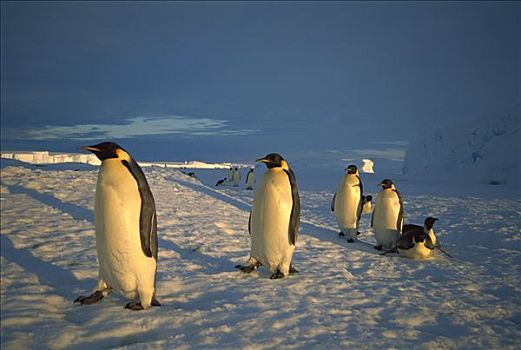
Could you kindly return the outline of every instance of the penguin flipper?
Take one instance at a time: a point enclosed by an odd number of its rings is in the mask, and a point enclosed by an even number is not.
[[[251,210],[250,212],[248,222],[248,231],[251,237]]]
[[[296,181],[296,178],[292,170],[289,167],[288,170],[284,169],[289,178],[290,183],[291,187],[292,197],[292,207],[289,224],[289,237],[291,244],[295,245],[297,241],[298,235],[299,224],[300,216],[300,198]]]
[[[147,257],[154,257],[157,261],[158,253],[157,226],[156,212],[154,199],[148,183],[142,170],[137,163],[132,158],[130,161],[124,160],[122,162],[124,166],[128,169],[136,180],[141,198],[140,221],[140,239],[143,252]]]
[[[400,207],[398,216],[397,221],[397,225],[396,227],[397,231],[401,233],[402,232],[403,220],[403,211],[404,213],[403,206],[403,201],[401,196],[399,192],[396,189],[392,190],[396,193],[399,199],[399,203]]]
[[[332,200],[331,205],[331,212],[334,212],[335,208],[336,193],[335,193]]]
[[[357,174],[358,182],[359,180],[360,194],[360,199],[357,210],[357,223],[360,221],[362,214],[364,202],[363,189],[363,185],[361,180],[359,176]]]

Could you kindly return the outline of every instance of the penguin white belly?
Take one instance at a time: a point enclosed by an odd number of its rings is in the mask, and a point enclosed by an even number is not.
[[[356,239],[358,227],[358,213],[361,202],[361,190],[358,179],[355,175],[351,175],[345,175],[337,190],[335,200],[335,209],[334,211],[337,223],[341,231],[347,235],[350,235],[352,239]]]
[[[251,256],[260,262],[273,273],[278,270],[286,276],[289,272],[289,268],[295,248],[290,242],[289,233],[289,224],[292,207],[292,200],[291,187],[288,176],[283,170],[279,170],[271,169],[266,172],[258,185],[252,207],[251,222],[251,237],[252,243]]]
[[[400,233],[403,220],[400,224],[400,232],[397,228],[397,224],[400,211],[400,203],[398,197],[394,191],[385,190],[378,194],[374,210],[373,223],[373,229],[375,233],[375,237],[378,244],[382,245],[386,249],[394,248],[400,237]]]
[[[138,297],[138,290],[143,294],[147,294],[154,291],[154,283],[156,267],[156,262],[154,258],[145,256],[141,248],[140,235],[140,217],[141,199],[136,181],[120,161],[120,160],[105,160],[100,168],[96,194],[95,211],[96,245],[100,269],[100,278],[116,291],[129,299],[134,299]]]
[[[232,180],[234,185],[239,185],[241,177],[240,178],[240,173],[237,169],[236,172],[235,170],[232,176]]]
[[[246,182],[247,187],[253,187],[255,179],[255,176],[253,174],[249,174],[247,177],[247,184]]]
[[[414,247],[411,248],[406,250],[402,249],[398,249],[400,255],[403,255],[410,258],[417,259],[425,259],[431,257],[432,253],[432,250],[426,247],[424,243],[425,242],[413,242],[415,243]]]

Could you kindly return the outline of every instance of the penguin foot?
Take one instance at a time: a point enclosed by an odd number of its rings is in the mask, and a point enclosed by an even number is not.
[[[382,253],[379,254],[381,255],[385,255],[389,253],[398,253],[398,249],[396,247],[394,248],[389,249],[391,250],[387,250]]]
[[[339,237],[344,237],[345,235],[341,230],[338,234]]]
[[[300,272],[295,268],[292,266],[290,266],[289,270],[289,274],[295,274]]]
[[[346,240],[348,241],[346,242],[350,243],[354,243],[356,241],[351,238],[350,238]]]
[[[378,246],[374,246],[373,248],[380,251],[384,249],[383,248],[382,245],[376,245]]]
[[[94,293],[87,297],[88,296],[80,296],[73,301],[73,303],[77,303],[78,302],[82,305],[88,305],[96,303],[103,299],[103,293],[100,291],[95,291]]]
[[[281,273],[280,270],[276,270],[278,271],[271,276],[270,275],[270,279],[279,279],[284,277],[284,274]]]
[[[157,307],[161,306],[161,305],[157,299],[155,298],[157,297],[153,297],[151,302],[151,306],[157,306]]]
[[[240,265],[236,265],[235,268],[237,268],[241,270],[242,272],[246,273],[250,273],[257,269],[257,266],[255,265],[250,265],[246,266]]]
[[[135,311],[144,310],[144,309],[141,303],[139,302],[130,302],[125,305],[125,309],[129,309]]]

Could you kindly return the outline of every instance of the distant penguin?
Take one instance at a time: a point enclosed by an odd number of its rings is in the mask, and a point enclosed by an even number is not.
[[[372,212],[373,207],[372,202],[372,196],[370,195],[366,196],[364,196],[363,199],[362,214],[371,214]]]
[[[74,301],[82,304],[92,304],[98,302],[112,290],[131,300],[124,308],[135,310],[147,309],[151,306],[161,306],[155,297],[155,291],[158,250],[156,210],[154,199],[144,174],[136,161],[120,146],[111,142],[105,142],[92,146],[80,147],[92,152],[102,161],[98,175],[95,200],[95,221],[96,247],[99,266],[98,284],[93,294],[89,296],[80,296]]]
[[[357,235],[362,209],[363,186],[360,178],[358,168],[354,165],[350,165],[345,169],[347,172],[343,177],[332,200],[331,209],[335,216],[338,225],[340,229],[340,235],[347,235],[347,241],[351,243],[357,239]]]
[[[216,186],[225,186],[226,184],[227,179],[226,177],[217,181]]]
[[[234,171],[235,171],[233,166],[232,165],[229,169],[229,176],[227,178],[229,182],[232,182],[233,181]]]
[[[233,185],[234,187],[238,187],[240,183],[241,178],[240,171],[239,172],[238,167],[234,167],[233,172],[232,179]]]
[[[378,193],[371,220],[371,227],[373,227],[377,244],[375,248],[379,250],[384,249],[390,249],[395,247],[401,235],[403,223],[403,202],[400,194],[396,189],[394,183],[389,179],[384,179],[378,186],[382,186],[382,190]]]
[[[295,176],[285,160],[279,154],[273,153],[256,161],[265,163],[268,169],[261,178],[256,189],[248,226],[251,238],[251,248],[250,257],[246,266],[235,266],[248,274],[263,265],[272,272],[271,280],[281,278],[298,271],[292,267],[291,263],[298,235],[300,212],[300,199]]]
[[[249,190],[253,190],[253,186],[255,182],[255,177],[254,168],[252,168],[248,171],[246,179],[246,189]]]

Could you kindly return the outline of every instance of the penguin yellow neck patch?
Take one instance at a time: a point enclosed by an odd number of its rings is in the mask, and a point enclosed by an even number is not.
[[[281,164],[282,169],[287,170],[289,170],[289,167],[286,161],[284,159],[283,161],[282,159]]]
[[[130,160],[130,155],[129,157],[128,153],[123,150],[119,148],[118,148],[115,153],[116,153],[119,159],[126,160]]]

